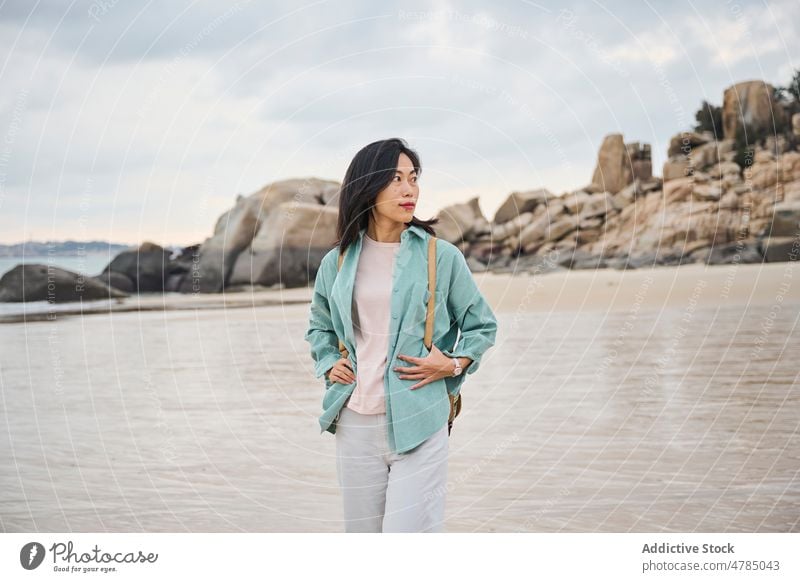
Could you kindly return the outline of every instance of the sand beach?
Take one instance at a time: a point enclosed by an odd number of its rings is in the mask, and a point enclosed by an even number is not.
[[[629,532],[660,531],[787,532],[800,530],[800,436],[798,432],[800,330],[800,270],[796,262],[758,265],[686,266],[632,270],[565,271],[543,275],[474,273],[479,285],[496,310],[500,326],[497,343],[464,386],[464,409],[451,435],[446,529],[451,532]],[[109,304],[58,306],[65,311],[46,318],[47,305],[5,306],[0,332],[0,386],[3,397],[0,454],[0,528],[6,532],[37,531],[337,532],[343,529],[332,434],[320,435],[317,420],[324,386],[314,378],[304,333],[310,288],[211,295],[143,296]]]

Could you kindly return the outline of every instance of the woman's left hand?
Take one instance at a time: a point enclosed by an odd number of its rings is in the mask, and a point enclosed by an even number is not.
[[[442,378],[449,377],[453,375],[454,365],[452,359],[444,354],[437,348],[435,344],[432,344],[430,353],[425,357],[416,357],[398,354],[398,358],[416,365],[412,367],[403,367],[397,366],[393,368],[396,372],[400,372],[399,378],[404,379],[422,379],[422,381],[410,387],[411,390],[416,389]]]

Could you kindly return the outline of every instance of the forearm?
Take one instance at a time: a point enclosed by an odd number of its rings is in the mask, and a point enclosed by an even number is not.
[[[495,343],[497,328],[497,320],[488,303],[478,288],[467,265],[464,257],[459,253],[454,262],[454,270],[450,282],[448,300],[448,308],[453,319],[457,323],[459,330],[459,336],[456,346],[445,354],[451,357],[463,357],[469,360],[469,364],[464,368],[464,375],[475,373],[479,367],[483,354]]]

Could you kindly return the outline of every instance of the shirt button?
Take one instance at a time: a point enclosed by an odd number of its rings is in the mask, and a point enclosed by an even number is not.
[[[397,319],[398,316],[395,314],[393,314],[392,317],[393,319]]]

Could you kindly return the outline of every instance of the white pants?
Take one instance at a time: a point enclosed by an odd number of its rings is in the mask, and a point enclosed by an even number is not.
[[[443,532],[446,493],[449,438],[446,426],[409,452],[401,454],[392,453],[389,448],[387,417],[386,413],[365,415],[344,406],[341,411],[336,430],[337,475],[343,496],[345,525],[345,532]]]

